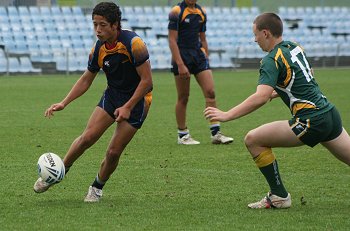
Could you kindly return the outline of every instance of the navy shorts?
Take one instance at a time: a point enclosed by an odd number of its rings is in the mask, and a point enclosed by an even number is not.
[[[203,49],[187,49],[181,48],[180,50],[180,54],[183,61],[185,65],[188,69],[190,73],[195,75],[205,70],[206,70],[210,69],[209,62],[207,58]],[[178,68],[177,64],[173,61],[172,62],[172,66],[171,71],[175,74],[173,75],[178,75]]]
[[[292,130],[299,139],[305,144],[311,147],[313,147],[319,143],[329,141],[334,139],[338,137],[341,133],[343,129],[342,125],[342,121],[339,112],[334,106],[332,109],[322,114],[308,118],[293,118],[289,120],[289,124]]]
[[[119,92],[108,87],[104,92],[102,96],[100,101],[97,106],[101,107],[104,110],[114,119],[115,119],[114,111],[118,108],[124,105],[132,96],[132,94]],[[138,102],[132,110],[129,118],[127,121],[129,124],[138,129],[141,128],[142,125],[147,116],[148,111],[151,104],[152,98],[152,93],[150,92],[142,99]]]

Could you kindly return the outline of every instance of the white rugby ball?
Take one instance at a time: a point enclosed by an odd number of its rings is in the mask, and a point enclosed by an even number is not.
[[[65,167],[63,162],[61,158],[56,154],[49,152],[45,153],[40,156],[37,164],[38,168],[38,174],[42,179],[44,181],[47,183],[51,184],[58,183],[63,180],[63,179],[65,175]]]

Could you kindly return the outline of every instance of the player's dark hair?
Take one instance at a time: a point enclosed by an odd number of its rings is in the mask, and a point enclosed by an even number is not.
[[[94,8],[92,14],[92,20],[95,14],[96,15],[103,16],[111,25],[117,23],[118,23],[118,29],[121,29],[121,16],[122,14],[119,6],[112,2],[99,2]]]
[[[273,13],[263,13],[255,18],[254,23],[256,26],[257,30],[261,31],[262,30],[269,30],[274,37],[278,37],[282,36],[283,30],[283,24],[281,19],[277,14]]]

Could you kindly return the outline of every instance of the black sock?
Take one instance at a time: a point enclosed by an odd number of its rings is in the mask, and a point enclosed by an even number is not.
[[[92,185],[94,187],[102,190],[107,180],[105,181],[100,180],[98,173]]]
[[[72,166],[72,165],[68,166],[65,166],[65,174],[67,174],[70,169]]]
[[[214,136],[220,131],[220,125],[218,124],[212,124],[214,125],[210,126],[211,135]]]
[[[181,138],[186,135],[189,134],[189,130],[186,128],[184,129],[178,129],[178,134],[179,138]]]

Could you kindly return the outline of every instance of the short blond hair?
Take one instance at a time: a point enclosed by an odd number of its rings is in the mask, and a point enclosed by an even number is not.
[[[261,14],[255,18],[254,23],[256,26],[257,30],[261,31],[262,30],[269,30],[274,37],[281,37],[283,32],[283,24],[281,19],[277,14],[267,12],[269,13],[265,13]]]

